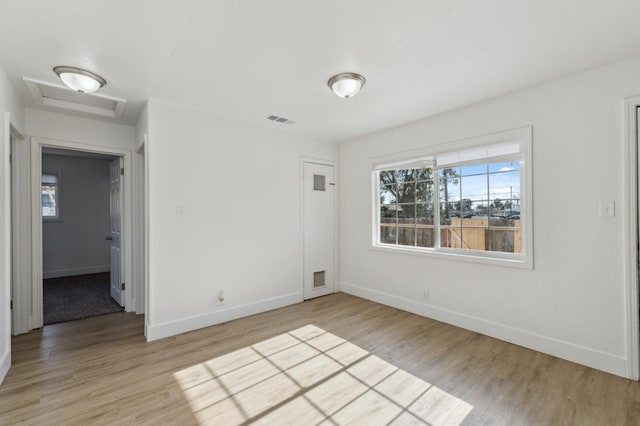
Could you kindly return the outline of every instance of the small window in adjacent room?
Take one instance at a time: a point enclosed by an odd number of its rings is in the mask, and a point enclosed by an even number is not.
[[[60,173],[55,173],[43,172],[41,185],[42,191],[42,214],[43,220],[56,220],[60,219],[60,183],[61,185]]]
[[[531,217],[531,128],[524,128],[439,146],[410,155],[403,155],[383,159],[373,165],[374,209],[373,246],[379,248],[489,263],[506,264],[532,268]]]

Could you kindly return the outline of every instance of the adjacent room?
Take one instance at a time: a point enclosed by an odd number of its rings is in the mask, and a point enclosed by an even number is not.
[[[120,172],[119,158],[79,151],[45,149],[42,155],[42,216],[43,224],[42,241],[43,255],[42,260],[44,325],[74,320],[122,311],[122,306],[110,295],[111,281],[111,247],[113,240],[111,233],[112,213],[118,213],[110,209],[118,203],[110,201],[112,163],[116,163],[118,176]]]
[[[640,1],[571,0],[346,2],[128,1],[4,1],[0,6],[0,377],[0,424],[214,424],[623,425],[640,424],[639,218]]]

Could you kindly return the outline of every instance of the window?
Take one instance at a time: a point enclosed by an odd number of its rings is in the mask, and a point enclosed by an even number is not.
[[[530,163],[531,127],[453,143],[444,148],[402,156],[392,161],[382,161],[373,165],[373,176],[375,199],[373,243],[376,248],[411,251],[440,256],[451,256],[489,263],[506,263],[527,267],[532,267],[531,218]]]
[[[55,220],[60,218],[60,173],[44,173],[43,171],[41,184],[42,192],[42,216],[44,220]]]

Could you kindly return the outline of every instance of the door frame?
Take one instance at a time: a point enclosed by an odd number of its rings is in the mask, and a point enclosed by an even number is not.
[[[0,251],[0,300],[3,306],[0,310],[0,384],[4,380],[11,366],[12,361],[11,342],[12,314],[9,303],[12,291],[12,225],[11,221],[12,211],[12,190],[10,157],[11,153],[12,115],[10,111],[6,111],[0,115],[0,150]]]
[[[304,185],[304,167],[305,163],[310,163],[334,167],[334,180],[335,184],[334,197],[334,289],[333,293],[340,292],[340,283],[338,279],[338,272],[339,268],[338,259],[338,248],[339,244],[338,239],[338,230],[339,224],[338,220],[339,180],[337,162],[332,160],[328,160],[309,157],[300,157],[300,176],[299,180],[300,184],[300,209],[299,213],[300,217],[300,243],[301,263],[300,271],[301,289],[301,300],[305,300],[304,295],[304,233],[305,229],[304,216],[304,202],[305,198],[304,194],[305,190]]]
[[[11,283],[13,308],[12,313],[12,335],[28,333],[29,329],[28,309],[17,309],[21,306],[27,306],[30,295],[30,289],[27,283],[31,282],[30,275],[31,271],[30,240],[29,233],[30,229],[29,200],[28,195],[20,198],[19,194],[29,194],[29,172],[27,160],[29,154],[27,138],[17,130],[14,126],[10,125],[11,155],[10,171],[11,175],[11,248]]]
[[[639,238],[638,233],[639,207],[638,200],[640,199],[639,188],[639,152],[638,119],[637,110],[640,106],[640,96],[624,99],[625,142],[624,147],[624,195],[626,199],[623,210],[625,215],[623,223],[625,253],[624,260],[625,292],[626,304],[625,308],[627,373],[628,378],[637,381],[640,377],[640,361],[639,354],[640,334],[638,277],[639,255],[638,250]]]
[[[127,284],[125,288],[125,308],[126,312],[135,311],[134,301],[133,262],[133,255],[132,244],[133,236],[132,183],[133,179],[132,166],[132,150],[96,145],[39,137],[31,137],[31,189],[32,201],[31,205],[32,233],[32,281],[31,314],[29,320],[30,329],[43,327],[43,313],[42,228],[41,185],[42,161],[42,149],[46,147],[118,156],[123,158],[126,178],[123,185],[124,193],[122,216],[123,234],[121,244],[124,251],[122,269],[124,281]],[[22,305],[21,309],[30,307]]]

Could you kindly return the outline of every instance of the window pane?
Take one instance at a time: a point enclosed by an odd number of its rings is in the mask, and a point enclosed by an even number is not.
[[[440,225],[449,225],[450,223],[450,215],[453,210],[454,210],[452,205],[450,204],[452,203],[447,203],[441,202],[440,205]]]
[[[46,218],[53,218],[57,217],[57,206],[58,188],[57,184],[42,184],[42,216]]]
[[[396,183],[395,176],[395,174],[393,170],[389,171],[380,171],[379,175],[381,184],[385,184]]]
[[[456,207],[459,207],[459,202],[457,205],[456,202],[460,201],[460,184],[459,169],[444,169],[439,171],[439,177],[441,209],[441,224],[448,224],[447,220],[452,217],[458,217],[459,213]]]
[[[460,176],[481,175],[485,175],[486,177],[487,169],[487,165],[475,165],[473,166],[461,167],[460,170]]]
[[[414,246],[415,242],[416,208],[415,204],[400,204],[398,214],[398,245]]]
[[[415,224],[408,225],[398,224],[398,240],[396,244],[406,246],[415,246]]]
[[[380,205],[380,223],[391,223],[395,224],[397,216],[397,204],[393,204],[389,205]]]
[[[416,181],[411,181],[409,182],[405,182],[397,184],[397,197],[399,203],[414,203],[416,196]]]
[[[482,251],[486,250],[486,242],[485,238],[487,229],[484,227],[462,227],[462,248],[468,250]],[[475,219],[470,219],[468,224],[475,226]]]
[[[396,194],[397,192],[397,185],[392,184],[388,185],[380,185],[380,204],[392,204],[397,202]]]
[[[432,204],[416,204],[416,220],[418,225],[434,225],[434,213]]]
[[[433,201],[434,187],[434,183],[431,179],[427,181],[420,181],[416,183],[416,202],[423,203],[429,203]]]
[[[416,204],[416,246],[425,247],[434,247],[435,243],[434,216],[433,204]]]
[[[405,169],[379,171],[380,221],[380,243],[403,245],[412,247],[416,245],[416,227],[418,219],[423,226],[433,226],[433,207],[432,203],[434,187],[433,172],[431,168],[409,168]],[[422,238],[421,245],[429,244],[433,247],[433,230],[426,231],[421,234]]]
[[[399,169],[395,171],[395,178],[398,183],[410,182],[414,182],[418,180],[425,180],[429,178],[429,174],[428,169]]]
[[[520,180],[519,171],[514,171],[510,172],[500,172],[489,174],[490,190],[490,198],[491,216],[498,217],[504,218],[509,217],[520,214]]]
[[[428,228],[422,227],[419,226],[416,231],[416,246],[423,247],[428,247],[433,248],[435,245],[435,232],[434,228]]]
[[[380,243],[389,244],[396,244],[397,228],[395,224],[381,224],[380,229]]]
[[[520,171],[512,171],[510,172],[498,172],[489,174],[489,194],[491,200],[498,199],[506,200],[508,199],[519,198],[520,188]]]
[[[396,244],[397,228],[397,204],[380,205],[380,242],[387,244]]]
[[[490,173],[494,172],[498,172],[519,171],[520,169],[520,162],[515,161],[517,162],[511,162],[497,163],[489,164],[489,171]]]
[[[481,201],[476,201],[472,202],[471,207],[471,213],[473,218],[481,218],[485,219],[489,214],[489,200],[483,200]]]
[[[512,229],[492,229],[487,232],[489,240],[488,250],[497,252],[520,253],[521,248],[520,245],[520,233]]]
[[[416,208],[415,204],[411,203],[412,204],[398,204],[398,217],[407,219],[403,223],[415,223],[415,212]]]
[[[441,227],[441,239],[440,244],[441,242],[441,247],[446,248],[461,248],[461,229],[459,228],[445,227]]]
[[[461,184],[461,188],[462,198],[467,199],[474,201],[480,200],[484,200],[488,198],[487,189],[488,191],[487,180],[487,174],[478,175],[462,177],[460,180]]]

